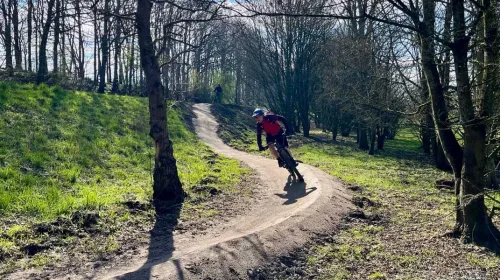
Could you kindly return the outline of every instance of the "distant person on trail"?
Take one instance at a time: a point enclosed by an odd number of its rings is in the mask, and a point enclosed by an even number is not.
[[[223,90],[220,84],[218,84],[214,91],[215,92],[214,103],[217,104],[221,104],[222,102],[222,94]]]
[[[288,124],[285,118],[281,116],[273,114],[266,114],[263,109],[258,108],[254,111],[252,116],[257,122],[257,140],[259,151],[264,151],[266,148],[262,146],[262,132],[264,131],[266,134],[266,143],[269,148],[269,150],[273,156],[278,162],[279,167],[283,167],[284,161],[280,157],[278,152],[274,144],[275,140],[277,142],[283,143],[286,148],[288,148],[288,143],[286,135],[286,131]]]

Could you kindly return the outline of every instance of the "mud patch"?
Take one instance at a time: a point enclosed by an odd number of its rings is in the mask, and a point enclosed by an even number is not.
[[[364,197],[353,197],[352,201],[354,205],[355,205],[360,208],[372,207],[375,206],[375,203],[371,200],[369,198],[362,196]]]
[[[348,189],[351,191],[356,192],[362,192],[362,188],[360,186],[356,185],[348,185],[347,188]]]
[[[218,182],[218,178],[214,176],[208,175],[210,176],[205,177],[200,180],[199,184],[203,185],[216,184]]]
[[[217,188],[210,186],[203,185],[199,186],[193,186],[192,188],[192,192],[197,193],[207,193],[211,195],[212,196],[219,194],[220,192]]]
[[[76,224],[80,225],[84,228],[87,229],[93,227],[93,226],[98,224],[98,221],[101,215],[97,212],[83,211],[76,211],[72,216],[71,221]]]
[[[132,211],[144,211],[151,210],[153,206],[151,203],[143,203],[139,201],[126,201],[122,203],[129,209]]]

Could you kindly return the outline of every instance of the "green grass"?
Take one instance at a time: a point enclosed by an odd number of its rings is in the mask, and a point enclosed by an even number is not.
[[[436,169],[429,158],[423,156],[419,142],[409,133],[403,132],[394,140],[388,141],[384,150],[372,156],[357,149],[349,138],[343,144],[321,143],[306,143],[293,149],[294,155],[305,162],[320,168],[348,184],[363,187],[363,193],[353,195],[367,197],[376,203],[378,207],[364,210],[374,212],[386,218],[387,222],[377,226],[362,224],[353,226],[339,233],[339,238],[335,243],[327,245],[321,251],[331,253],[331,266],[322,273],[322,279],[392,279],[396,277],[419,279],[439,276],[443,273],[445,279],[452,279],[461,275],[467,275],[467,270],[474,271],[475,275],[493,275],[500,271],[499,258],[492,253],[469,253],[476,258],[460,256],[455,258],[456,262],[464,264],[463,269],[453,272],[443,269],[442,259],[449,259],[451,249],[456,254],[467,248],[448,239],[437,239],[438,236],[452,229],[454,222],[454,197],[452,193],[440,191],[435,188],[435,181],[439,178],[451,178],[451,175]],[[337,266],[356,266],[348,278],[343,276],[345,272]],[[325,258],[316,256],[318,262]],[[453,245],[453,249],[446,248]]]
[[[0,173],[0,212],[4,214],[13,213],[44,218],[52,218],[73,212],[79,209],[99,209],[131,198],[143,201],[149,200],[151,196],[152,141],[148,135],[148,116],[146,99],[140,98],[92,94],[81,92],[69,92],[56,88],[0,83]],[[209,176],[217,176],[219,185],[229,186],[240,178],[236,176],[244,172],[236,161],[221,158],[214,168],[222,171],[217,173],[213,172],[214,166],[210,166],[205,158],[211,155],[211,151],[188,130],[182,120],[180,110],[170,110],[168,122],[170,135],[174,143],[174,148],[181,180],[188,191],[203,178]]]
[[[219,135],[223,141],[231,146],[241,150],[253,153],[259,152],[256,142],[256,135],[255,133],[256,123],[251,117],[253,109],[249,107],[234,105],[230,105],[212,104],[212,112],[218,120],[220,124],[219,131]]]
[[[121,223],[134,218],[129,212],[119,210],[126,208],[122,203],[130,200],[148,203],[152,196],[151,168],[154,167],[152,141],[149,135],[149,119],[147,99],[143,98],[64,91],[59,88],[0,82],[0,232],[4,232],[0,240],[0,260],[15,256],[21,257],[19,250],[27,238],[38,238],[31,227],[35,223],[54,221],[58,216],[71,218],[74,213],[93,211],[108,222],[113,221]],[[189,112],[189,105],[174,104],[169,107],[168,120],[169,134],[174,144],[174,154],[177,160],[179,175],[185,189],[191,197],[209,199],[207,194],[192,193],[192,188],[206,178],[213,178],[211,185],[226,193],[236,192],[235,184],[249,171],[241,167],[238,161],[216,155],[189,130],[184,120]],[[93,252],[107,252],[116,249],[116,244],[111,235],[103,244],[89,245],[96,247]],[[207,209],[189,200],[184,205],[185,210],[195,207],[204,215],[215,215],[214,209]],[[32,265],[36,267],[43,265],[53,257],[41,255],[32,259]],[[121,227],[110,223],[107,228],[116,229]],[[13,220],[20,224],[11,225]]]

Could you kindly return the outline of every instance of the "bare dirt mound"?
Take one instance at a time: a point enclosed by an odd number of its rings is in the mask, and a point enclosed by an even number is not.
[[[256,171],[262,183],[262,197],[255,205],[249,206],[251,210],[242,215],[224,220],[203,235],[193,235],[188,232],[165,233],[161,227],[168,227],[169,220],[159,224],[153,231],[149,246],[140,249],[137,255],[126,261],[97,268],[85,275],[78,275],[68,272],[64,279],[225,279],[246,279],[252,276],[250,269],[267,263],[275,257],[281,256],[307,243],[318,233],[334,230],[347,212],[354,208],[343,185],[327,174],[313,167],[302,164],[298,167],[305,179],[305,183],[291,181],[286,170],[278,168],[277,163],[273,160],[235,150],[225,145],[217,135],[218,124],[210,112],[210,104],[196,104],[193,108],[197,118],[193,120],[197,135],[218,153],[240,160]],[[158,234],[153,234],[156,229]]]

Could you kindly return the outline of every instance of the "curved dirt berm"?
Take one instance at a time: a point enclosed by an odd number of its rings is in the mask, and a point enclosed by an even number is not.
[[[246,279],[248,269],[263,265],[273,257],[284,255],[292,250],[302,246],[313,238],[316,233],[327,232],[335,229],[344,214],[352,208],[350,198],[342,184],[336,181],[332,177],[316,168],[301,163],[299,170],[304,176],[306,184],[290,182],[287,171],[278,167],[276,161],[238,151],[224,144],[217,134],[218,124],[212,115],[208,104],[196,104],[193,108],[197,118],[193,120],[197,135],[218,153],[240,160],[256,171],[263,185],[262,198],[257,204],[249,207],[254,210],[228,221],[224,221],[205,235],[194,238],[185,234],[174,235],[174,251],[165,246],[163,255],[157,252],[153,258],[145,252],[140,256],[128,262],[84,276],[76,276],[76,278],[114,279]],[[155,248],[155,251],[162,251],[162,248]]]

